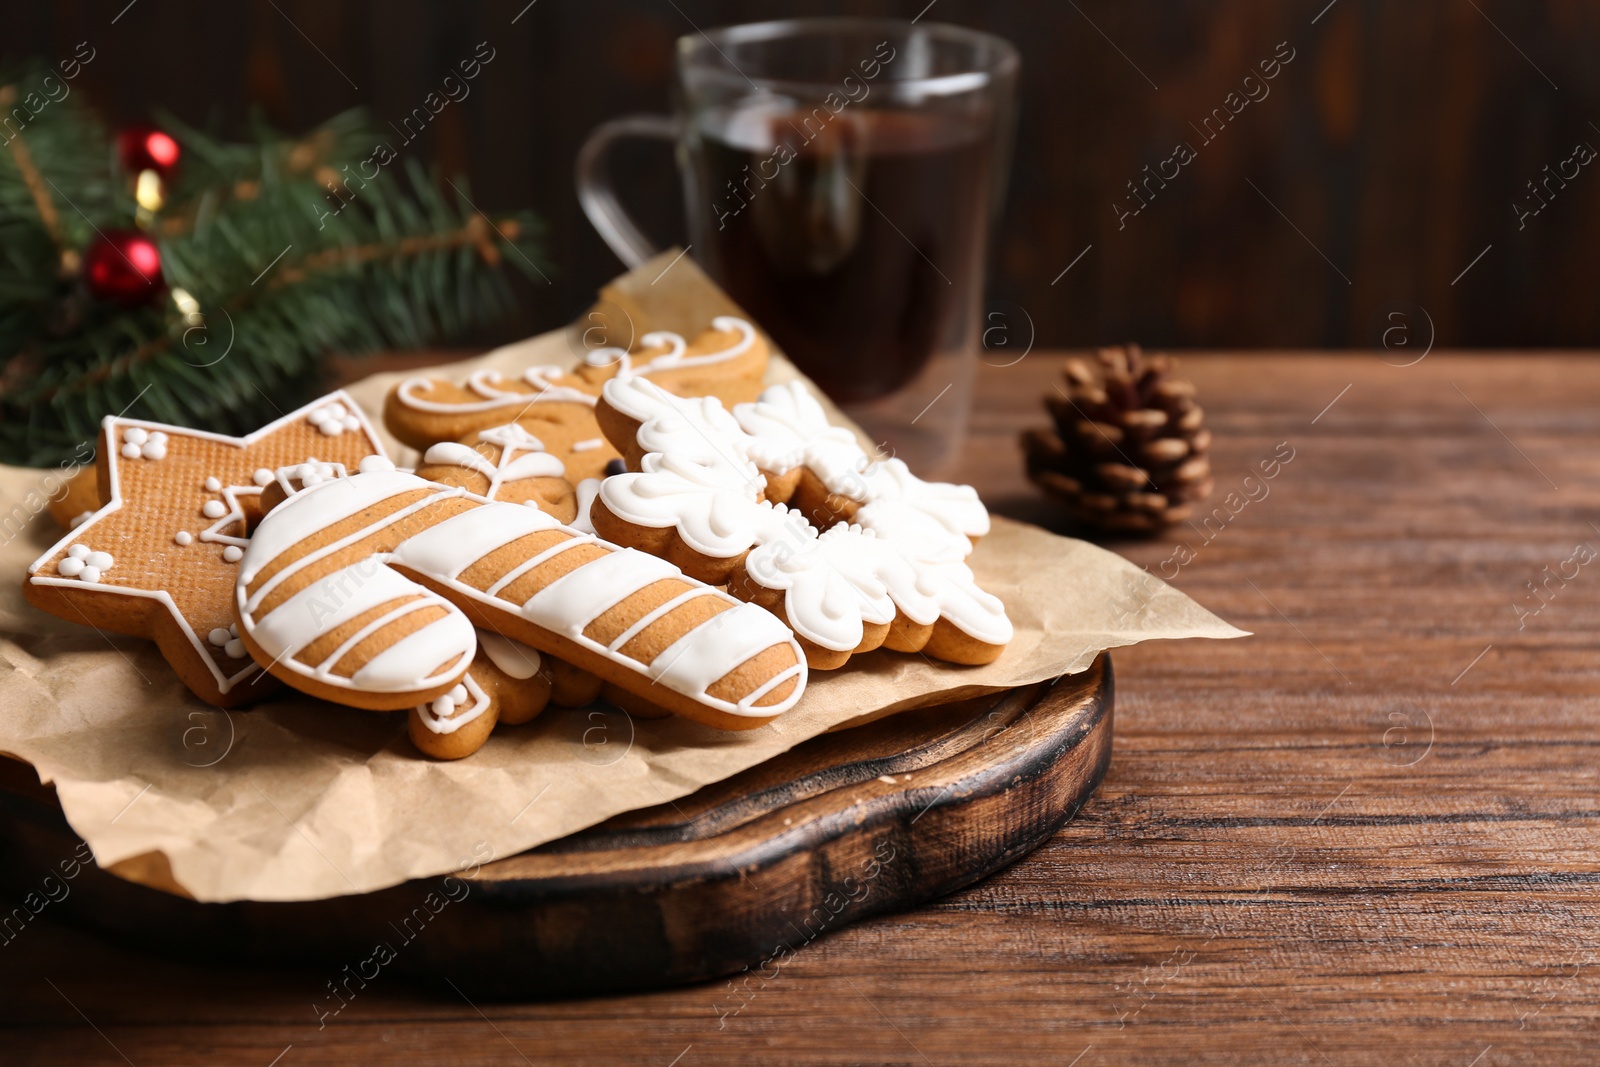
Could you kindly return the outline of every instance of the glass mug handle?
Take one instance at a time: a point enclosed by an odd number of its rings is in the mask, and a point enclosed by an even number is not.
[[[611,250],[632,270],[658,253],[658,249],[639,229],[621,206],[609,174],[602,165],[605,152],[616,141],[631,137],[676,141],[680,132],[679,120],[667,115],[639,114],[615,119],[602,123],[591,132],[577,155],[574,173],[576,189],[581,206],[592,225]]]

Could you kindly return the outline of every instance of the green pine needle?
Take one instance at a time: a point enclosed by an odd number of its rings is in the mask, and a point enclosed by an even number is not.
[[[55,464],[94,440],[101,419],[137,401],[135,413],[161,421],[236,434],[258,427],[272,411],[299,405],[318,391],[325,355],[422,346],[457,337],[509,314],[513,299],[505,267],[533,277],[541,268],[539,221],[525,212],[487,220],[470,205],[464,180],[451,190],[412,161],[393,161],[369,180],[373,147],[386,141],[359,111],[339,115],[303,138],[290,138],[257,124],[253,142],[229,144],[163,115],[160,123],[183,147],[182,164],[164,207],[148,229],[160,247],[166,290],[145,307],[129,309],[94,299],[71,268],[100,232],[136,225],[131,178],[119,170],[110,134],[73,96],[0,127],[0,463]],[[43,75],[35,68],[0,77],[21,98]],[[198,302],[201,319],[187,322],[172,296],[181,289]]]

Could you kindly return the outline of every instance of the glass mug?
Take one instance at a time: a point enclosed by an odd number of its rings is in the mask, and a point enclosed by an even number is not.
[[[685,35],[677,41],[675,114],[624,117],[596,127],[577,157],[576,182],[581,205],[604,241],[632,268],[658,252],[623,211],[601,162],[608,146],[620,138],[645,137],[673,141],[684,186],[690,253],[796,364],[865,428],[885,453],[899,455],[921,472],[936,471],[954,457],[964,437],[978,342],[989,229],[1001,203],[1011,149],[1018,56],[1011,44],[993,36],[948,25],[846,18],[772,21]]]

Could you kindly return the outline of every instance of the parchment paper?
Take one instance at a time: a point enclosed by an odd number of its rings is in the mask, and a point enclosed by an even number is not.
[[[471,857],[506,857],[628,811],[678,798],[844,723],[1082,671],[1102,650],[1154,639],[1244,636],[1190,599],[1105,550],[1000,518],[971,559],[982,585],[1005,600],[1017,634],[1000,661],[982,668],[939,667],[920,656],[878,652],[858,657],[844,671],[814,672],[800,705],[764,728],[724,734],[679,719],[637,720],[608,709],[550,709],[529,725],[498,730],[482,750],[461,762],[439,763],[418,756],[404,736],[404,717],[353,711],[288,692],[250,711],[221,712],[191,697],[148,641],[108,635],[36,611],[20,595],[26,566],[59,535],[42,510],[18,531],[8,519],[0,546],[0,751],[32,764],[44,783],[53,783],[71,826],[92,848],[97,862],[126,878],[205,901],[313,899],[369,891],[458,869]],[[738,312],[686,257],[673,264],[670,252],[614,283],[596,310],[650,328],[693,333],[714,314]],[[454,376],[485,365],[513,371],[535,362],[569,365],[583,345],[577,324],[439,371]],[[0,466],[0,516],[28,517],[42,472]],[[376,421],[388,385],[404,375],[381,375],[350,389]],[[772,368],[773,381],[796,375],[780,357]]]

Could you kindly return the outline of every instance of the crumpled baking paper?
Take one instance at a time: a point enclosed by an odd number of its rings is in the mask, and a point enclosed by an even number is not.
[[[103,866],[126,878],[203,901],[295,901],[366,892],[458,869],[464,855],[507,857],[629,811],[670,801],[750,767],[825,731],[894,711],[974,696],[1085,670],[1101,651],[1153,639],[1238,637],[1242,632],[1111,552],[998,517],[970,560],[982,586],[1005,600],[1017,634],[998,662],[975,669],[936,664],[920,656],[881,651],[853,658],[846,670],[814,673],[797,708],[753,732],[722,733],[680,719],[640,720],[608,708],[550,709],[528,726],[499,728],[482,750],[465,760],[443,764],[419,756],[405,737],[405,716],[352,711],[288,691],[253,709],[223,713],[190,696],[148,641],[103,633],[36,611],[20,593],[26,567],[60,535],[40,503],[41,471],[0,466],[0,752],[30,763],[55,790],[68,820]],[[437,371],[455,377],[483,365],[514,372],[533,363],[571,364],[587,345],[583,331],[603,320],[611,336],[662,328],[692,335],[714,315],[740,312],[688,259],[672,263],[669,252],[608,286],[595,313],[576,324]],[[377,422],[385,392],[402,373],[369,377],[349,390]],[[779,356],[769,377],[778,382],[798,373]]]

